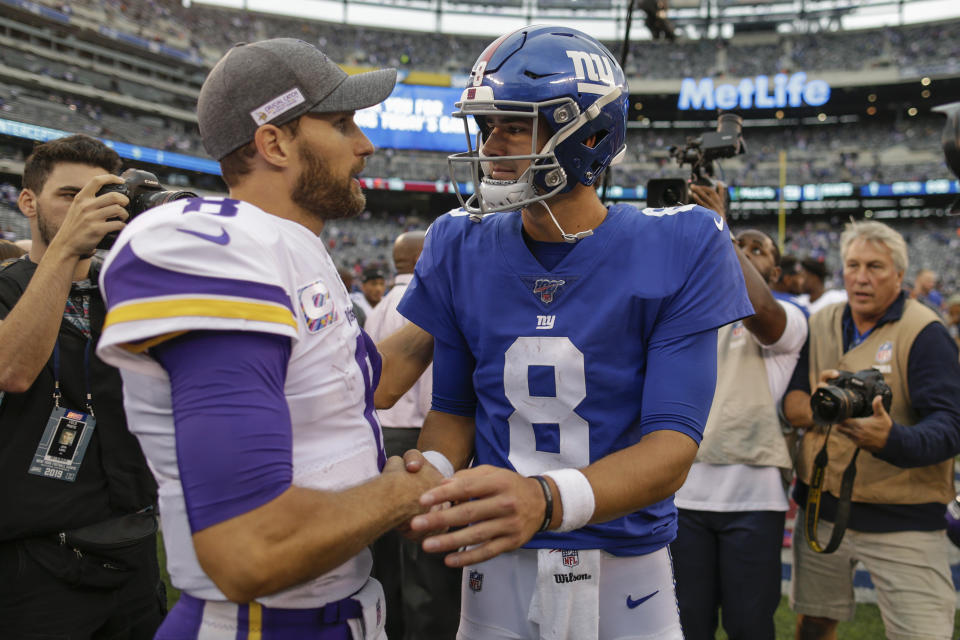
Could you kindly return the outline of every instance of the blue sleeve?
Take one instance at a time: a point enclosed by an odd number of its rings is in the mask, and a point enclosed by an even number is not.
[[[151,353],[167,372],[170,380],[178,465],[191,531],[195,532],[250,511],[276,498],[290,486],[292,481],[292,435],[290,414],[283,391],[291,348],[290,338],[266,333],[195,331],[152,348]]]
[[[437,237],[443,234],[445,217],[441,217],[431,226],[426,235],[423,249],[415,268],[414,276],[398,306],[398,311],[406,318],[438,339],[453,344],[460,344],[463,339],[456,320],[449,278],[448,265],[441,264],[442,248],[445,244],[444,240]]]
[[[754,314],[754,310],[748,298],[742,270],[730,240],[729,231],[717,215],[700,207],[680,215],[688,216],[671,240],[679,244],[672,253],[676,257],[670,268],[681,268],[684,276],[682,283],[675,293],[665,298],[651,337],[651,341],[666,340],[717,328]]]
[[[791,391],[796,390],[811,394],[809,375],[809,353],[810,337],[808,332],[807,338],[801,350],[791,378],[784,396]]]
[[[941,323],[933,321],[917,335],[909,353],[907,377],[911,406],[921,420],[911,426],[893,424],[886,446],[877,455],[880,459],[902,468],[919,467],[935,464],[960,454],[960,364],[957,346]]]
[[[699,444],[703,436],[703,432],[715,392],[717,365],[717,329],[712,329],[692,335],[651,343],[648,349],[648,361],[643,387],[643,412],[641,420],[641,432],[643,436],[654,431],[668,429],[686,434]]]
[[[434,342],[434,358],[432,400],[432,410],[467,417],[476,417],[477,399],[472,379],[476,365],[476,361],[465,344],[454,345],[438,338]]]

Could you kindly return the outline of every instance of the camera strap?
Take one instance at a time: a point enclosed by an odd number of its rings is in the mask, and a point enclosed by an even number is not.
[[[822,494],[822,489],[828,462],[827,446],[832,426],[828,424],[823,445],[815,459],[805,510],[804,524],[807,543],[813,552],[827,554],[836,551],[842,541],[849,520],[852,492],[856,471],[856,463],[860,448],[856,448],[853,455],[842,476],[841,489],[836,511],[832,533],[826,547],[821,546],[817,537],[817,531]]]

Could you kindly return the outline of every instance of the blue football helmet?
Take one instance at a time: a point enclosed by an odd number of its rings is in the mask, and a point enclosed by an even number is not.
[[[572,189],[576,183],[592,186],[610,165],[620,161],[625,153],[626,122],[628,91],[624,74],[609,50],[589,35],[568,27],[528,26],[501,37],[488,46],[476,62],[453,116],[464,119],[469,151],[449,156],[450,173],[462,206],[475,221],[487,213],[519,209]],[[530,165],[517,180],[496,180],[483,175],[483,144],[490,131],[486,119],[493,115],[514,118],[532,118],[534,132],[530,154],[499,157],[503,160],[530,160]],[[466,200],[457,183],[464,164],[468,165],[475,192]],[[536,132],[542,117],[552,136],[538,144]],[[468,116],[474,116],[478,131],[475,143],[471,138]]]

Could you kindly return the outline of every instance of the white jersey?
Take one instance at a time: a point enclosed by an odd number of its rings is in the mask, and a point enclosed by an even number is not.
[[[220,198],[181,199],[142,214],[124,229],[104,265],[100,283],[109,310],[97,354],[122,370],[126,414],[131,431],[137,436],[157,481],[168,568],[174,585],[198,598],[221,601],[226,599],[200,567],[193,548],[177,458],[169,380],[163,368],[148,354],[148,346],[190,330],[256,331],[291,337],[291,351],[284,391],[292,421],[293,485],[315,489],[342,490],[378,476],[381,434],[372,404],[373,367],[366,353],[347,292],[321,240],[304,226],[269,214],[245,202]],[[365,550],[321,577],[257,601],[269,607],[311,608],[346,597],[362,587],[372,566],[369,552]]]
[[[772,466],[757,466],[742,464],[714,464],[695,462],[691,467],[684,484],[677,492],[675,500],[676,507],[691,510],[729,512],[750,511],[787,511],[789,505],[784,489],[780,469]],[[785,392],[808,334],[806,317],[798,306],[782,300],[777,300],[786,313],[786,323],[783,334],[777,341],[769,345],[763,345],[752,333],[746,332],[761,346],[771,396],[775,403],[779,403]]]
[[[832,304],[840,302],[846,302],[848,297],[846,291],[842,289],[831,289],[826,291],[814,302],[808,302],[809,313],[812,315],[821,309]]]
[[[420,428],[424,421],[431,407],[432,395],[433,372],[431,363],[407,392],[397,400],[393,407],[378,412],[380,422],[384,427],[397,428]],[[363,328],[377,344],[403,327],[408,321],[398,312],[397,308],[409,284],[413,278],[413,274],[405,273],[396,276],[394,285],[367,317]]]

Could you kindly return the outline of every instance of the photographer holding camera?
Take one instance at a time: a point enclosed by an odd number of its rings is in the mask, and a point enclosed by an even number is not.
[[[164,614],[165,605],[156,552],[156,486],[135,437],[127,431],[119,372],[94,355],[106,312],[98,288],[94,252],[103,237],[124,227],[130,201],[125,194],[100,191],[125,182],[114,174],[120,167],[120,156],[99,141],[81,134],[39,144],[26,160],[18,205],[31,224],[32,251],[0,270],[0,486],[0,636],[6,638],[42,637],[140,639],[152,638]]]
[[[717,346],[717,383],[699,452],[674,501],[678,509],[678,534],[670,549],[675,566],[678,607],[686,640],[714,639],[720,617],[729,639],[773,640],[775,636],[774,614],[780,602],[781,550],[788,501],[782,478],[792,467],[790,445],[781,428],[776,407],[782,397],[807,335],[807,319],[799,306],[777,299],[770,288],[781,276],[781,257],[775,242],[764,232],[749,228],[735,235],[734,245],[755,314],[720,328]],[[723,198],[727,188],[721,182],[715,187],[690,184],[690,195],[696,203],[726,216]]]
[[[900,289],[907,264],[907,247],[901,235],[885,224],[871,221],[849,223],[841,238],[844,281],[849,301],[829,305],[810,317],[810,332],[784,399],[784,413],[792,425],[806,429],[798,455],[795,498],[801,509],[795,529],[806,532],[807,541],[794,541],[790,604],[798,614],[797,638],[834,638],[838,621],[854,618],[853,572],[860,560],[872,576],[888,638],[952,638],[955,597],[947,555],[945,505],[954,499],[953,457],[960,452],[960,366],[957,348],[937,314],[909,297]]]

